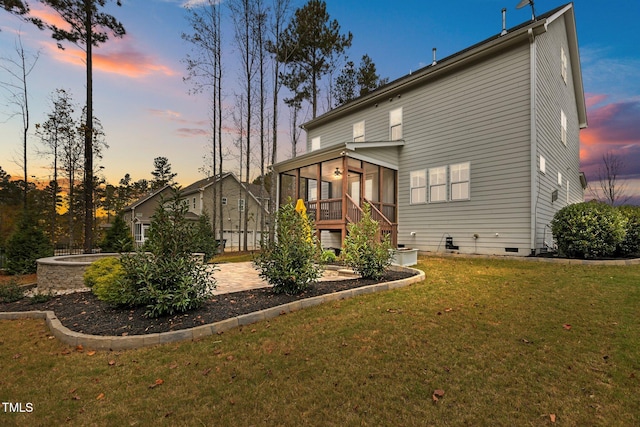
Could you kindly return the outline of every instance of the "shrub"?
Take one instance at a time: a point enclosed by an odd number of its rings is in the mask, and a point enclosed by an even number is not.
[[[261,252],[256,258],[254,262],[260,272],[260,276],[272,284],[274,293],[298,294],[305,290],[309,284],[316,281],[321,275],[322,269],[318,262],[320,262],[320,249],[313,228],[313,223],[306,216],[297,212],[293,204],[289,203],[280,207],[276,214],[276,230],[274,238],[263,243]]]
[[[215,255],[217,248],[217,243],[211,222],[208,214],[204,213],[199,216],[198,222],[195,225],[193,240],[192,252],[204,253],[204,261],[207,262]]]
[[[640,255],[640,207],[636,206],[622,206],[618,208],[627,221],[626,228],[626,233],[625,237],[619,246],[619,254],[623,256],[636,255]]]
[[[99,246],[103,252],[128,252],[133,250],[134,246],[134,242],[129,228],[121,215],[117,215],[110,228],[106,231],[105,236]]]
[[[38,225],[32,214],[27,212],[23,214],[17,225],[16,230],[8,240],[6,253],[7,261],[6,270],[11,274],[28,274],[35,273],[37,269],[36,259],[52,256],[53,252],[52,245],[42,230]]]
[[[366,202],[363,206],[363,214],[361,220],[356,223],[352,223],[348,225],[348,234],[344,241],[344,246],[342,254],[345,264],[351,267],[364,278],[376,280],[383,276],[386,270],[391,263],[392,255],[390,251],[391,247],[388,235],[381,239],[379,225],[371,216],[371,207]]]
[[[11,282],[5,285],[0,285],[0,303],[9,303],[17,301],[24,297],[24,289],[17,284],[18,283],[12,280]]]
[[[152,317],[188,311],[202,305],[207,297],[215,286],[215,282],[207,271],[206,266],[198,262],[192,255],[194,228],[186,218],[187,205],[180,200],[180,193],[175,189],[170,200],[162,199],[153,216],[148,239],[145,243],[145,251],[139,250],[132,254],[123,254],[120,260],[124,273],[118,293],[118,299],[128,305],[143,305],[147,307],[146,315]]]
[[[625,239],[626,220],[619,210],[603,203],[597,202],[590,202],[586,203],[579,203],[566,206],[556,213],[551,223],[553,235],[557,242],[560,253],[566,256],[574,258],[593,258],[614,256],[617,248]]]
[[[108,257],[93,262],[86,270],[83,278],[86,286],[92,288],[92,291],[98,299],[114,305],[125,304],[127,299],[123,295],[123,286],[122,282],[124,275],[124,270],[120,261],[117,257]]]
[[[321,255],[321,259],[323,263],[333,263],[337,261],[337,256],[336,256],[334,251],[332,250],[324,250]]]

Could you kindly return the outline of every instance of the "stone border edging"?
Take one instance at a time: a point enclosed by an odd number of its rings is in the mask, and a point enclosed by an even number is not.
[[[471,259],[473,258],[484,259],[513,260],[535,262],[554,263],[564,265],[588,265],[611,266],[617,266],[640,265],[640,258],[619,259],[605,260],[572,259],[568,258],[552,258],[528,256],[496,255],[474,254],[467,254],[444,252],[445,253],[429,252],[420,252],[419,255],[427,257],[440,257],[463,258]]]
[[[48,327],[56,338],[66,344],[72,346],[82,345],[85,349],[102,350],[122,350],[197,339],[224,332],[237,327],[251,324],[270,319],[308,307],[314,306],[327,302],[348,299],[356,296],[404,287],[425,280],[426,276],[423,271],[407,267],[392,266],[392,270],[401,271],[418,272],[419,274],[405,279],[365,286],[304,299],[246,314],[209,324],[182,330],[142,335],[123,336],[100,336],[75,332],[62,325],[53,311],[0,312],[0,320],[14,320],[27,318],[44,319]]]

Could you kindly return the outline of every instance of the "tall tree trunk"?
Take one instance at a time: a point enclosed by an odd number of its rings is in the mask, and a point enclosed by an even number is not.
[[[86,53],[86,122],[84,132],[84,202],[85,206],[84,219],[84,242],[83,247],[84,253],[91,253],[93,244],[93,149],[92,145],[93,127],[92,76],[92,52],[93,42],[92,21],[91,0],[85,0],[85,9]]]

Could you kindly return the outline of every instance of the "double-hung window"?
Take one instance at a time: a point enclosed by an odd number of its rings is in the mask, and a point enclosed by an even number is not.
[[[561,140],[562,142],[566,147],[567,143],[567,117],[564,111],[562,109],[561,111]]]
[[[426,203],[426,170],[418,170],[416,171],[410,171],[410,203],[413,204]]]
[[[447,169],[445,165],[441,167],[431,168],[429,170],[429,202],[441,202],[446,201],[447,185]]]
[[[227,197],[222,197],[222,205],[227,205]]]
[[[353,125],[353,142],[364,142],[365,140],[365,121],[360,121],[362,122],[358,122]]]
[[[450,170],[451,200],[468,200],[470,197],[470,162],[450,165]]]
[[[564,47],[561,47],[561,75],[564,82],[567,83],[567,79],[568,65],[566,53]]]
[[[393,110],[389,112],[390,130],[390,140],[393,141],[401,140],[403,137],[403,127],[402,120],[403,112],[402,108],[398,108]]]
[[[238,199],[238,211],[240,212],[244,212],[245,210],[245,200],[243,199]]]
[[[311,139],[311,151],[314,151],[320,149],[321,142],[321,138],[320,137],[316,137]]]

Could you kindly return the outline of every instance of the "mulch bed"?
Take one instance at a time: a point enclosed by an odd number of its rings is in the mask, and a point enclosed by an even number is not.
[[[107,336],[118,336],[139,335],[172,331],[199,326],[258,311],[294,301],[354,288],[411,277],[413,274],[404,272],[388,271],[383,279],[378,281],[357,279],[318,282],[299,295],[275,294],[269,287],[214,296],[198,309],[181,314],[151,319],[144,316],[144,307],[125,309],[112,307],[99,300],[90,292],[83,292],[54,296],[47,302],[32,304],[28,297],[13,303],[0,303],[0,312],[43,310],[52,310],[64,326],[74,331],[87,334]]]

